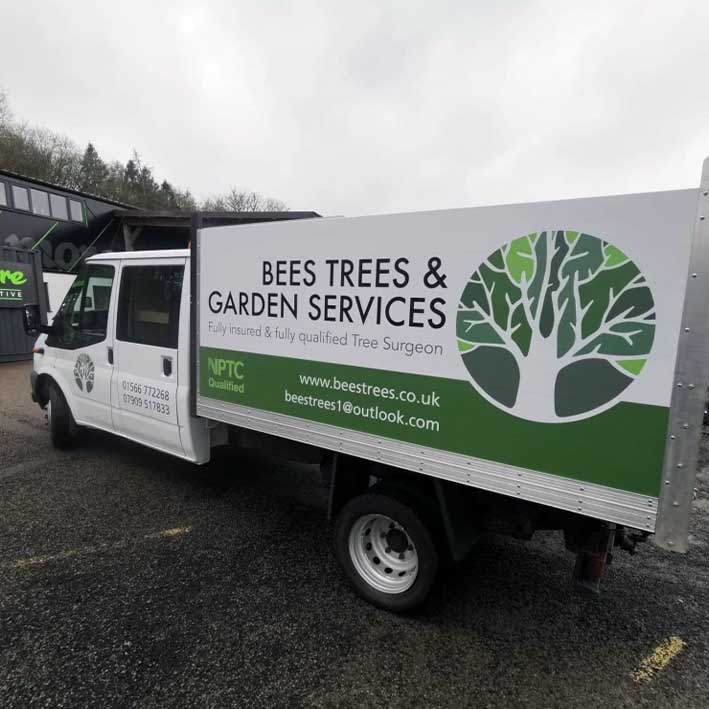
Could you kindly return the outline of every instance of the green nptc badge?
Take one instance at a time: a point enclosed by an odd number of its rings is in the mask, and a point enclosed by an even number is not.
[[[551,230],[522,236],[497,249],[477,268],[464,288],[458,307],[456,329],[459,350],[474,387],[492,404],[518,417],[538,422],[559,422],[586,418],[610,407],[641,372],[652,349],[655,331],[655,301],[641,270],[617,247],[605,240],[576,231]]]
[[[207,357],[208,375],[206,382],[210,390],[221,390],[243,395],[245,391],[245,366],[243,360],[224,357],[211,357]]]

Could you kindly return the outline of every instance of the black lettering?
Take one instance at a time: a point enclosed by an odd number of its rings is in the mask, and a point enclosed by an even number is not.
[[[398,288],[403,288],[407,286],[409,282],[409,274],[405,267],[409,265],[409,259],[402,257],[396,260],[394,264],[394,269],[400,276],[400,278],[395,277],[392,281],[393,285]]]
[[[209,296],[208,302],[208,306],[210,311],[217,314],[221,312],[222,303],[221,298],[221,293],[218,291],[212,291]],[[220,301],[215,305],[213,303],[213,298],[216,296]]]
[[[278,317],[279,305],[279,301],[278,294],[270,291],[267,295],[267,317],[273,318]]]
[[[418,315],[422,315],[425,313],[425,309],[418,306],[426,303],[426,299],[421,297],[412,297],[410,301],[409,316],[409,327],[424,327],[424,323],[414,316]]]
[[[340,303],[340,322],[344,322],[346,318],[350,323],[354,323],[353,322],[350,312],[353,306],[353,301],[351,297],[347,295],[342,295]]]
[[[319,302],[321,297],[319,294],[311,294],[309,300],[310,308],[308,316],[312,320],[319,320],[321,316],[321,310]]]
[[[393,319],[390,312],[392,305],[396,302],[406,303],[405,298],[398,296],[389,300],[385,308],[385,313],[387,321],[394,326],[402,326],[406,323],[404,319],[398,321]]]
[[[326,295],[324,298],[324,311],[323,320],[329,322],[337,322],[337,317],[335,312],[337,307],[336,298],[338,297],[334,295]]]
[[[444,326],[446,321],[446,317],[444,311],[440,309],[436,306],[445,306],[446,302],[443,298],[434,298],[430,303],[430,310],[439,317],[435,318],[429,318],[428,321],[429,326],[434,329],[438,329]]]
[[[264,261],[263,264],[262,281],[264,285],[269,285],[273,282],[272,267],[270,261]]]
[[[297,313],[298,295],[294,293],[292,304],[284,295],[282,300],[281,317],[283,317],[285,312],[283,306],[284,304],[286,309],[288,309],[294,319],[297,319]]]
[[[389,287],[390,283],[388,278],[383,278],[384,276],[388,276],[390,272],[389,266],[390,262],[390,258],[378,258],[376,261],[376,266],[375,283],[377,288]]]
[[[276,263],[276,285],[283,286],[288,284],[287,277],[287,266],[288,262],[279,259]]]
[[[310,259],[304,262],[304,271],[306,275],[303,279],[303,285],[307,286],[311,286],[315,284],[316,278],[315,274],[314,269],[315,262]]]
[[[366,276],[371,276],[372,272],[371,263],[372,265],[372,259],[360,259],[358,263],[358,287],[372,287],[371,279],[367,279]]]
[[[329,271],[329,280],[328,282],[330,287],[334,287],[334,273],[335,265],[339,262],[335,259],[328,259],[324,262],[327,264]]]
[[[252,295],[252,316],[258,316],[263,314],[266,306],[264,297],[260,293],[254,292]]]
[[[223,308],[222,312],[225,313],[230,310],[232,313],[236,314],[236,309],[231,291],[229,291]]]
[[[340,279],[340,286],[345,286],[345,279],[351,288],[355,285],[351,277],[354,270],[354,265],[352,261],[348,259],[343,259],[340,263],[341,276]]]
[[[370,295],[367,301],[367,305],[365,309],[362,308],[362,301],[359,296],[355,296],[355,303],[360,317],[363,324],[365,323],[375,301],[375,297]]]

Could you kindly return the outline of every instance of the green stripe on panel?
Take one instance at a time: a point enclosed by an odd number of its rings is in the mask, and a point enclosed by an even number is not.
[[[667,407],[621,402],[604,412],[579,421],[564,423],[538,423],[515,417],[488,403],[466,381],[202,347],[200,351],[200,395],[211,398],[416,444],[651,496],[658,497],[668,417]]]

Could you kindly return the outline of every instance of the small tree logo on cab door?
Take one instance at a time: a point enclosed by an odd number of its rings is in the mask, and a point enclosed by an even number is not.
[[[93,362],[88,354],[82,352],[78,357],[73,370],[75,381],[80,390],[90,393],[92,391],[94,383],[94,374],[95,368]]]
[[[558,422],[585,418],[609,407],[643,369],[652,347],[655,331],[655,304],[650,288],[637,266],[618,248],[601,238],[573,231],[553,230],[529,234],[513,240],[490,255],[471,276],[461,296],[457,314],[458,350],[477,390],[490,402],[518,417],[541,422]]]

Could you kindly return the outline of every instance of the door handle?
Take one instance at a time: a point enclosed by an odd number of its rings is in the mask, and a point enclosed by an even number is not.
[[[110,347],[107,347],[107,358],[109,365],[113,365],[114,360],[113,351],[113,347],[108,346]]]
[[[162,364],[163,374],[168,377],[172,376],[172,357],[167,356],[163,355],[162,358]]]

